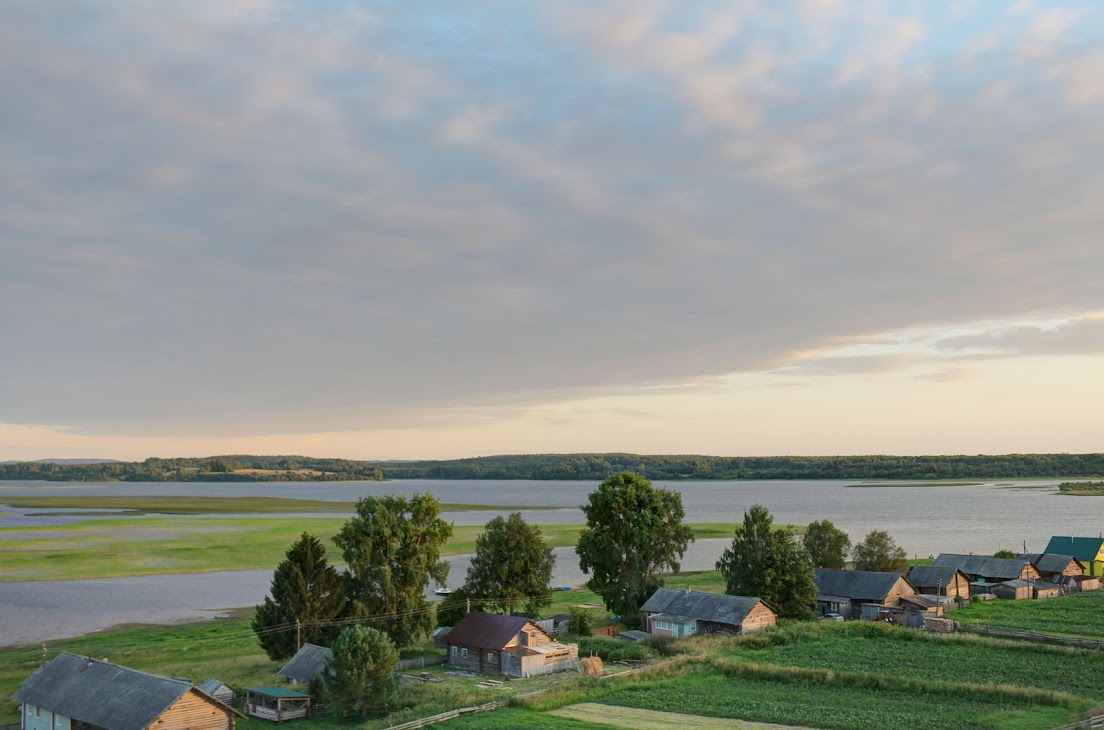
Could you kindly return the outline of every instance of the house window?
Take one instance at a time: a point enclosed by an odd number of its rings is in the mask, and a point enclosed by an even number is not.
[[[494,663],[495,661],[495,657],[494,653],[488,652],[485,655],[485,661],[490,663]]]
[[[457,648],[456,646],[452,646],[451,648],[451,652],[452,656],[456,656],[457,654]]]
[[[462,658],[467,658],[468,656],[468,651],[466,648],[462,648],[464,649],[461,649],[461,654]]]

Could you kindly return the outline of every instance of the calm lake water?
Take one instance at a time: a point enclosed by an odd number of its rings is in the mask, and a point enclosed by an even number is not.
[[[858,541],[873,528],[889,532],[912,556],[924,557],[942,552],[992,553],[999,549],[1043,551],[1051,534],[1098,535],[1104,530],[1104,498],[1059,496],[1051,489],[1014,489],[992,483],[975,486],[910,486],[852,488],[853,481],[748,481],[740,482],[655,482],[681,492],[688,522],[739,522],[746,508],[759,502],[769,508],[778,523],[803,524],[827,517]],[[210,616],[218,610],[261,602],[269,586],[271,570],[189,575],[167,575],[117,579],[0,583],[0,646],[82,634],[125,622],[168,623]],[[201,483],[50,483],[0,482],[0,512],[18,512],[3,506],[4,497],[54,494],[155,496],[186,495],[286,497],[350,502],[367,495],[430,493],[447,503],[507,505],[513,507],[556,506],[555,510],[522,510],[530,522],[568,524],[585,522],[579,507],[598,483],[590,481],[397,480],[385,482],[207,484]],[[682,563],[687,570],[711,569],[728,541],[706,540],[693,545]],[[584,580],[571,548],[558,549],[554,584],[580,585]],[[0,526],[60,524],[80,518],[49,515],[34,517],[18,515],[0,519]],[[483,524],[500,511],[449,512],[446,517],[457,524]],[[467,557],[453,557],[450,584],[459,585],[467,566]],[[1035,487],[1052,487],[1062,480],[1015,483]],[[294,519],[303,515],[264,515]]]

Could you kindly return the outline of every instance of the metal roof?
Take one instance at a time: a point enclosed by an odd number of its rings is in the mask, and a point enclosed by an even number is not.
[[[908,572],[907,579],[915,588],[941,585],[945,587],[954,582],[956,575],[961,572],[958,568],[951,566],[914,566]],[[969,578],[963,574],[968,583]]]
[[[899,579],[904,580],[900,573],[831,569],[817,569],[815,578],[818,594],[845,597],[852,599],[868,599],[885,600]]]
[[[246,688],[248,692],[273,698],[282,699],[303,699],[310,698],[310,695],[281,687],[275,687],[269,686],[267,687],[252,687]]]
[[[76,720],[111,730],[144,730],[186,693],[193,691],[214,705],[229,712],[230,708],[194,687],[189,681],[150,674],[107,662],[64,652],[34,672],[13,695],[15,699]]]
[[[1072,555],[1051,553],[1033,554],[1026,553],[1018,555],[1020,557],[1029,560],[1037,567],[1040,572],[1053,573],[1061,573],[1074,561],[1078,559]],[[1082,569],[1085,567],[1078,562]]]
[[[1047,553],[1070,554],[1084,563],[1095,561],[1104,549],[1104,538],[1060,536],[1053,536],[1045,549]]]
[[[762,602],[760,598],[717,594],[698,591],[688,591],[660,588],[641,607],[641,611],[648,613],[667,614],[715,623],[720,623],[738,626],[758,604]]]
[[[485,649],[500,650],[515,637],[531,620],[523,616],[509,616],[474,612],[466,615],[444,639],[447,644]]]
[[[999,558],[981,555],[940,554],[932,564],[936,567],[954,567],[971,576],[978,576],[986,578],[1011,579],[1018,579],[1030,561],[1025,558]]]
[[[312,644],[306,642],[299,650],[276,674],[303,684],[308,683],[324,669],[327,661],[332,658],[332,651],[328,648]]]

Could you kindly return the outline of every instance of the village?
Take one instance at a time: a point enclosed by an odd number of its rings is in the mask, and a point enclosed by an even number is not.
[[[321,709],[315,696],[319,677],[333,665],[332,649],[305,641],[266,685],[242,686],[230,676],[197,681],[142,672],[104,659],[64,652],[54,656],[30,676],[13,696],[20,704],[20,730],[145,730],[149,728],[211,730],[231,729],[251,718],[279,722],[309,717]],[[1038,601],[1100,590],[1104,569],[1104,538],[1053,536],[1044,552],[1005,557],[943,553],[902,573],[841,569],[816,569],[816,615],[820,622],[875,622],[942,634],[979,629],[953,620],[956,611],[978,603]],[[511,683],[556,676],[606,676],[643,669],[667,652],[639,652],[640,659],[616,660],[604,666],[598,651],[581,651],[591,641],[572,628],[572,617],[596,613],[597,605],[583,604],[548,617],[471,611],[454,625],[434,630],[431,649],[419,658],[403,660],[395,671],[403,686],[432,686],[447,679],[464,679],[492,691]],[[611,641],[656,646],[694,637],[742,637],[778,626],[781,613],[761,597],[728,595],[685,586],[656,589],[640,607],[644,628],[629,631],[613,620],[584,631]],[[493,702],[481,706],[461,708],[393,727],[413,728],[499,707]],[[557,604],[569,605],[571,590]]]

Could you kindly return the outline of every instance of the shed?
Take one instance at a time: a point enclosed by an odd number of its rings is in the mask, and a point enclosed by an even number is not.
[[[34,672],[12,696],[21,703],[24,730],[56,730],[60,728],[94,727],[104,730],[147,730],[150,726],[167,730],[185,728],[193,730],[232,730],[239,712],[194,686],[190,681],[150,674],[105,661],[63,652]]]
[[[816,569],[815,580],[818,592],[817,611],[820,615],[835,613],[845,618],[860,617],[863,613],[862,604],[868,604],[879,607],[895,606],[903,595],[915,595],[917,591],[912,584],[898,573],[831,569]]]
[[[1101,587],[1101,579],[1097,576],[1075,576],[1074,579],[1078,583],[1080,591],[1088,591],[1099,590]]]
[[[999,598],[1017,600],[1032,599],[1034,594],[1034,587],[1031,581],[1016,579],[1018,580],[1006,581],[1001,583],[991,584],[990,588],[991,592]]]
[[[1104,576],[1104,537],[1088,537],[1054,536],[1050,540],[1045,551],[1046,553],[1067,554],[1077,558],[1084,566],[1086,574],[1094,576]]]
[[[307,684],[322,672],[328,662],[332,657],[332,651],[328,648],[317,645],[306,643],[299,650],[276,674],[286,678],[293,684]]]
[[[1013,580],[1031,580],[1040,578],[1038,569],[1027,558],[999,558],[981,555],[941,554],[933,562],[933,567],[951,567],[959,569],[970,578],[971,582],[998,583]]]
[[[970,578],[960,570],[952,566],[916,566],[911,568],[907,574],[907,580],[918,592],[953,597],[961,596],[967,599],[970,595]]]
[[[279,722],[285,720],[303,718],[309,716],[311,697],[307,694],[281,687],[255,687],[246,689],[246,712],[250,715]]]
[[[757,597],[734,596],[697,591],[659,588],[641,607],[650,633],[658,635],[667,635],[679,637],[720,632],[726,632],[743,634],[778,624],[778,612]]]
[[[1059,596],[1062,593],[1060,585],[1045,581],[1032,581],[1033,597],[1036,599],[1050,598]]]
[[[644,631],[638,630],[627,630],[619,632],[618,636],[623,640],[635,642],[641,641],[650,637],[650,634]]]
[[[231,688],[219,680],[215,679],[208,679],[199,685],[200,690],[228,705],[232,705],[235,694]]]
[[[446,638],[448,634],[452,629],[452,627],[437,627],[432,634],[432,643],[435,648],[442,648],[446,647]]]

